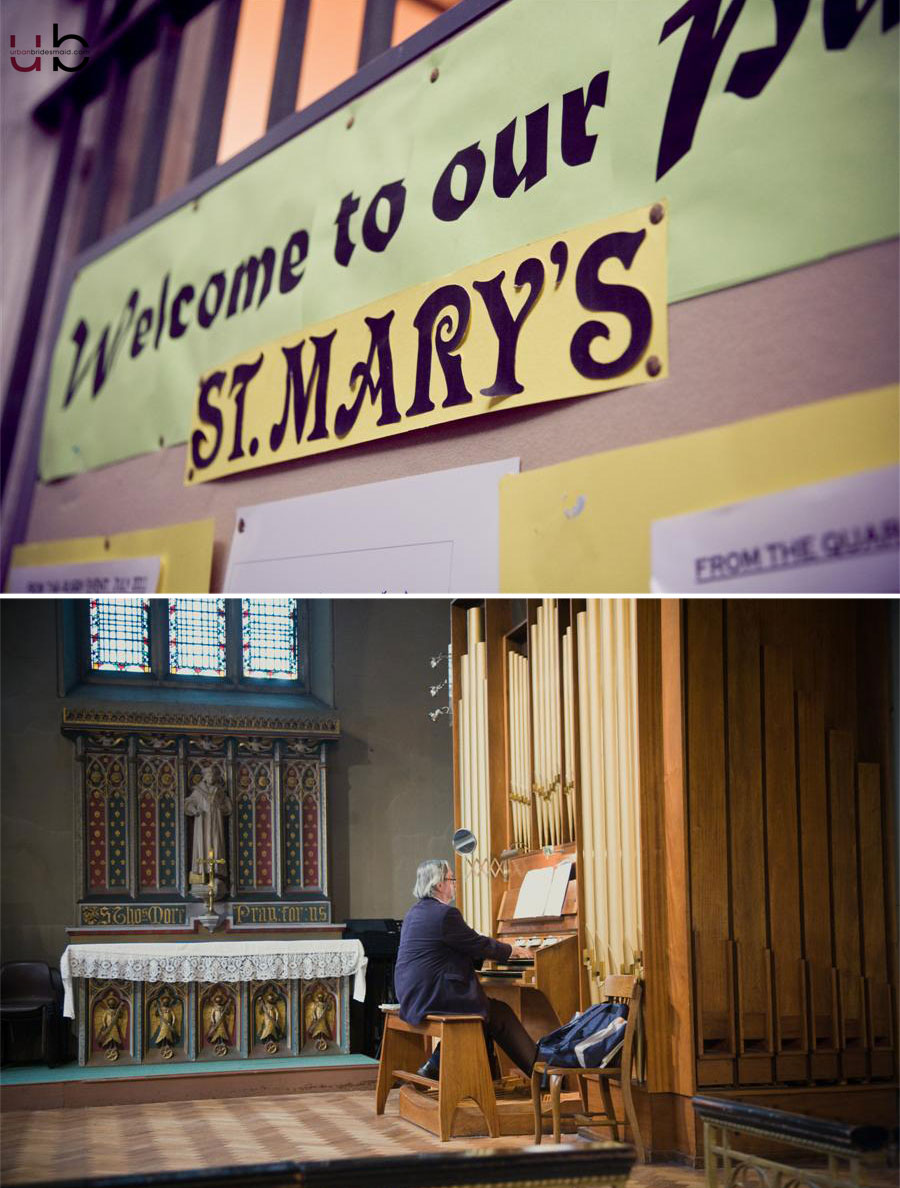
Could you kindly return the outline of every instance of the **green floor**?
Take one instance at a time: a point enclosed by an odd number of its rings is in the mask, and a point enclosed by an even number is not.
[[[0,1087],[13,1085],[64,1082],[83,1080],[110,1080],[127,1078],[226,1072],[267,1071],[273,1072],[303,1069],[368,1065],[377,1066],[377,1061],[364,1055],[354,1054],[339,1054],[330,1056],[269,1059],[239,1059],[158,1064],[141,1064],[117,1066],[99,1066],[81,1067],[74,1063],[53,1068],[40,1064],[6,1066],[0,1069]]]

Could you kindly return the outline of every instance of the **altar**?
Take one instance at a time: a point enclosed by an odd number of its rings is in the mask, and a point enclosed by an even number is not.
[[[138,939],[128,943],[70,944],[60,962],[65,992],[64,1015],[76,1019],[79,1064],[94,1065],[274,1058],[349,1052],[349,1002],[351,978],[353,998],[364,1000],[366,959],[359,940],[273,939],[258,940],[148,943]]]

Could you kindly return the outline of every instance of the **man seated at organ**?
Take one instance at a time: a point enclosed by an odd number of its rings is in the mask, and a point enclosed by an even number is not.
[[[493,1072],[499,1073],[491,1042],[495,1041],[528,1078],[534,1062],[537,1047],[509,1005],[486,996],[478,980],[475,963],[487,959],[507,962],[511,957],[531,959],[530,950],[482,935],[471,929],[453,903],[456,881],[446,860],[427,859],[418,865],[414,893],[416,902],[403,920],[394,980],[402,1019],[413,1024],[421,1023],[429,1013],[481,1015]],[[440,1044],[418,1073],[436,1079],[439,1072]]]

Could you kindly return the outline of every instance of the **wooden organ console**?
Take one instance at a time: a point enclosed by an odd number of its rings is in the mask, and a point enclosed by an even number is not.
[[[508,859],[508,882],[501,901],[494,934],[498,939],[534,950],[531,960],[511,958],[507,963],[485,962],[480,977],[486,994],[509,1003],[535,1041],[572,1017],[579,1005],[578,894],[574,863],[575,847],[572,843],[547,852],[540,851]],[[560,914],[527,917],[516,914],[520,904],[523,883],[529,872],[558,867],[561,863],[568,876]]]

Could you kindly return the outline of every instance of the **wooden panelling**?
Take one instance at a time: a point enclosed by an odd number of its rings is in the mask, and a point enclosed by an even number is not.
[[[832,829],[831,842],[834,917],[835,963],[838,973],[838,996],[843,1075],[848,1078],[859,1078],[865,1074],[865,1059],[862,1049],[865,1042],[865,1022],[863,988],[861,977],[861,951],[855,770],[852,735],[846,731],[831,730],[828,737],[828,772]]]
[[[685,656],[687,689],[687,758],[689,782],[689,811],[692,864],[691,877],[691,903],[694,928],[706,936],[724,938],[729,932],[728,863],[721,860],[729,848],[726,814],[722,604],[715,601],[687,603]],[[724,1000],[710,987],[710,1006]]]
[[[162,202],[189,180],[192,152],[201,113],[201,97],[196,80],[208,71],[216,20],[216,6],[210,6],[188,23],[183,33],[168,123],[163,139],[162,156],[155,201]]]
[[[887,981],[887,958],[884,913],[885,892],[881,821],[880,766],[873,763],[860,763],[858,767],[860,888],[861,892],[864,971],[866,976],[883,983]]]
[[[692,1018],[689,888],[683,721],[682,626],[680,603],[672,599],[659,603],[639,599],[637,606],[638,712],[641,785],[642,888],[645,974],[644,1027],[647,1055],[647,1087],[653,1094],[668,1093],[688,1097],[695,1091],[695,1049]]]
[[[882,604],[844,601],[744,601],[721,604],[709,602],[684,604],[684,686],[694,1027],[698,1086],[754,1085],[888,1079],[896,1073],[892,871],[894,830],[891,783],[883,765],[893,761],[889,743],[888,620]]]
[[[695,1015],[697,1031],[697,1049],[701,1064],[710,1057],[714,1060],[717,1070],[722,1064],[722,1057],[732,1057],[736,1050],[736,1028],[733,971],[734,967],[733,942],[727,939],[714,938],[695,930],[693,937]],[[703,1074],[698,1071],[699,1084],[732,1083],[733,1068],[722,1081],[699,1080]]]
[[[730,932],[729,905],[729,864],[726,858],[729,838],[726,795],[724,658],[723,653],[723,605],[716,601],[691,602],[686,606],[685,667],[687,686],[687,756],[691,865],[691,893],[695,994],[695,1018],[699,1085],[731,1084],[732,1076],[721,1057],[734,1055],[733,983],[730,947],[724,943]],[[703,1062],[704,1057],[714,1057],[713,1065]]]
[[[730,859],[732,875],[732,933],[735,939],[739,1052],[749,1054],[738,1065],[741,1084],[771,1080],[771,1063],[767,1056],[773,1049],[771,966],[767,929],[765,845],[762,790],[763,768],[759,654],[760,646],[758,606],[750,601],[741,600],[726,606],[727,698],[727,742],[730,825]]]
[[[765,790],[771,944],[775,961],[775,1015],[776,1047],[782,1051],[798,1052],[806,1049],[804,996],[801,971],[800,864],[797,818],[793,676],[790,653],[767,646],[763,653],[763,674],[765,753]]]
[[[836,1056],[838,1037],[833,973],[831,879],[828,837],[828,804],[826,784],[824,715],[820,695],[799,690],[797,694],[797,774],[800,815],[801,881],[803,893],[803,919],[808,997],[808,1043],[814,1055],[811,1059],[811,1078],[828,1079],[837,1076]]]
[[[858,684],[859,728],[858,751],[861,758],[880,765],[880,791],[877,812],[881,826],[881,864],[884,876],[884,917],[886,944],[887,980],[896,986],[898,974],[897,949],[898,940],[895,897],[896,825],[893,813],[894,797],[896,721],[892,726],[888,711],[891,701],[891,647],[888,609],[891,603],[870,600],[856,605],[856,620],[860,661],[857,672]]]

